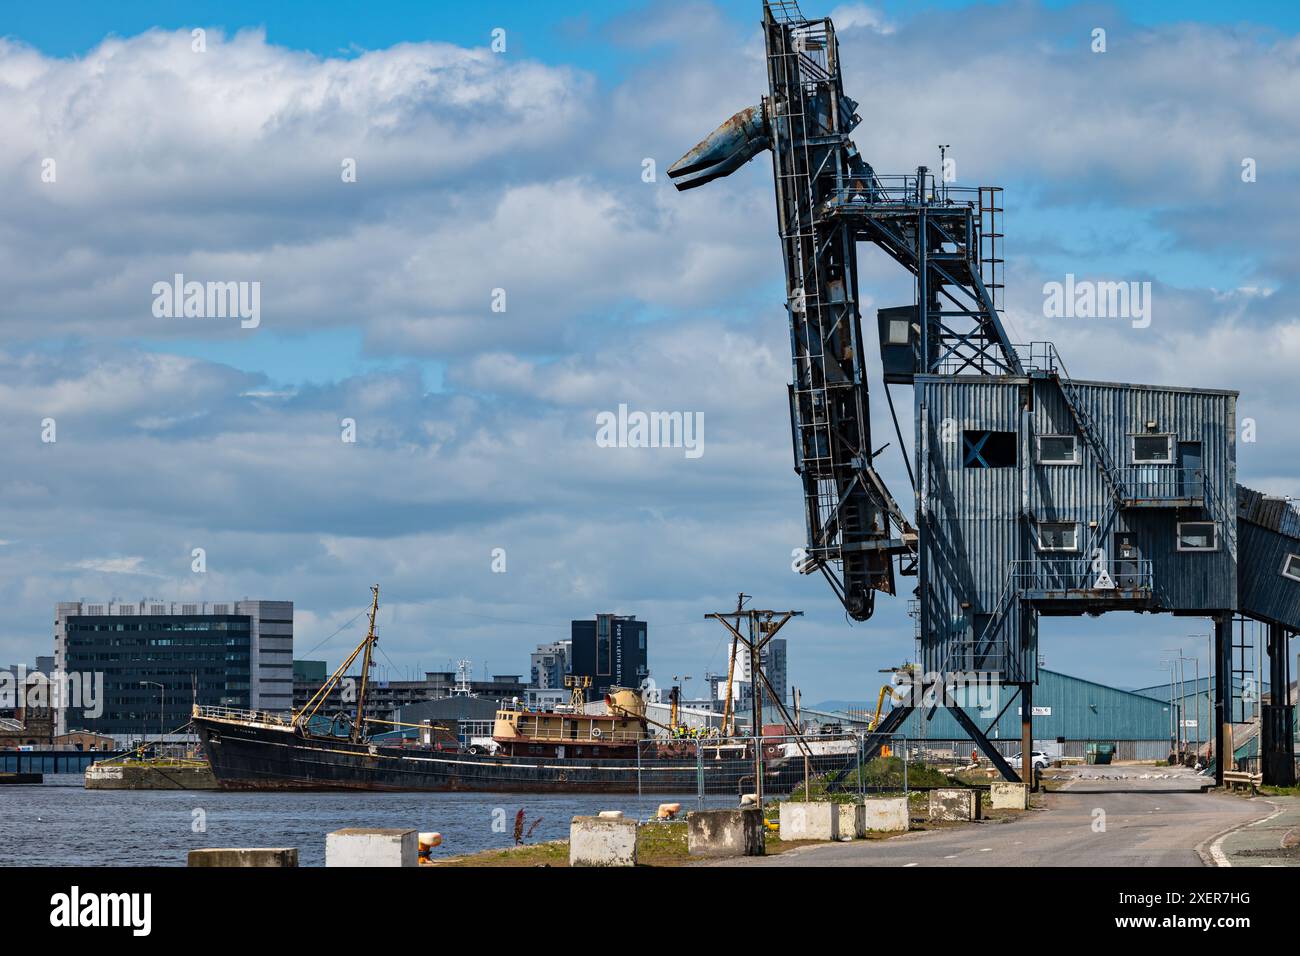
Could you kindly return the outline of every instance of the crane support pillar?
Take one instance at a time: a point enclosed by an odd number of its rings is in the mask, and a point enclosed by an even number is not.
[[[1034,791],[1036,783],[1032,757],[1033,745],[1032,718],[1032,684],[1025,682],[1020,685],[1021,707],[1021,723],[1022,727],[1021,740],[1021,766],[1020,773],[1021,781],[1027,783],[1029,791]]]
[[[1294,732],[1295,710],[1290,700],[1290,663],[1288,633],[1284,627],[1271,623],[1268,628],[1269,681],[1271,694],[1270,703],[1262,705],[1261,722],[1261,745],[1263,782],[1270,785],[1288,787],[1296,785],[1296,772],[1294,752]]]
[[[1219,614],[1214,617],[1215,681],[1215,776],[1216,786],[1223,786],[1223,771],[1233,769],[1232,736],[1231,724],[1232,710],[1232,671],[1231,614]]]

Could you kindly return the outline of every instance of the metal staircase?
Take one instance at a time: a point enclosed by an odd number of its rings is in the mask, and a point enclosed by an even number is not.
[[[1008,643],[1004,640],[999,643],[999,636],[1003,626],[1009,615],[1020,607],[1020,589],[1016,571],[1013,565],[989,620],[979,635],[972,632],[970,640],[964,639],[950,642],[948,654],[939,672],[945,674],[961,671],[987,671],[999,673],[1002,679],[1013,682],[1020,679],[1017,663],[1008,652]]]
[[[1094,459],[1110,492],[1107,508],[1093,530],[1085,554],[1095,558],[1100,553],[1104,557],[1104,544],[1120,508],[1124,507],[1127,497],[1123,470],[1115,462],[1097,427],[1095,420],[1084,404],[1080,390],[1074,383],[1056,346],[1050,342],[1035,342],[1030,345],[1030,373],[1054,380],[1080,434]]]

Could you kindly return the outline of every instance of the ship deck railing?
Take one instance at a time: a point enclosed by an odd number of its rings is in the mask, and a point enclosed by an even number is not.
[[[532,728],[516,727],[517,737],[512,739],[526,740],[530,742],[578,745],[610,743],[634,744],[644,739],[644,733],[640,729],[614,732],[602,732],[600,736],[559,734],[560,733],[538,733]]]
[[[192,716],[216,719],[241,721],[289,727],[294,725],[292,718],[284,714],[214,705],[195,705]]]

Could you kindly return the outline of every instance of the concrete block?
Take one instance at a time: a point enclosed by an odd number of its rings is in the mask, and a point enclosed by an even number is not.
[[[910,815],[907,797],[869,797],[864,800],[864,829],[868,831],[897,832],[906,832],[910,825]]]
[[[209,766],[155,766],[147,764],[109,764],[95,763],[86,768],[84,779],[85,789],[122,790],[213,790],[219,787]]]
[[[979,792],[975,790],[962,788],[942,788],[929,791],[929,820],[934,821],[972,821],[981,818]]]
[[[581,816],[574,816],[571,821],[569,866],[629,867],[637,864],[637,821],[627,819]]]
[[[807,840],[834,841],[839,839],[839,815],[836,805],[830,802],[810,802],[794,799],[780,802],[780,836],[782,840]]]
[[[865,835],[865,810],[861,802],[837,804],[839,818],[838,823],[838,838],[842,841],[850,841],[854,839],[862,839]]]
[[[692,856],[710,857],[755,856],[763,855],[765,850],[765,830],[761,813],[758,809],[693,811],[687,814],[688,854]]]
[[[415,867],[419,866],[418,831],[414,829],[348,828],[328,833],[326,839],[326,867]]]
[[[210,868],[245,868],[256,867],[275,868],[298,867],[298,848],[202,848],[188,851],[187,867]]]
[[[1003,809],[1026,810],[1029,806],[1028,788],[1025,783],[1003,782],[993,782],[990,787],[991,807],[995,809]]]

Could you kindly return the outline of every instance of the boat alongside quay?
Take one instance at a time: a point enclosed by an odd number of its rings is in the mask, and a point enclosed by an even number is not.
[[[364,716],[364,707],[371,652],[377,641],[374,624],[379,592],[374,586],[368,635],[302,709],[288,716],[196,704],[191,720],[218,787],[230,790],[468,791],[528,793],[586,793],[689,792],[696,787],[699,760],[695,748],[667,738],[661,743],[643,743],[650,733],[643,700],[636,691],[616,689],[606,699],[608,714],[585,714],[579,688],[568,711],[535,711],[509,707],[497,710],[491,748],[464,748],[452,730],[432,723],[403,725]],[[314,719],[330,692],[359,656],[362,660],[356,714],[345,720],[347,734],[333,733],[341,721]],[[393,744],[366,733],[371,724],[401,727],[410,738]]]

